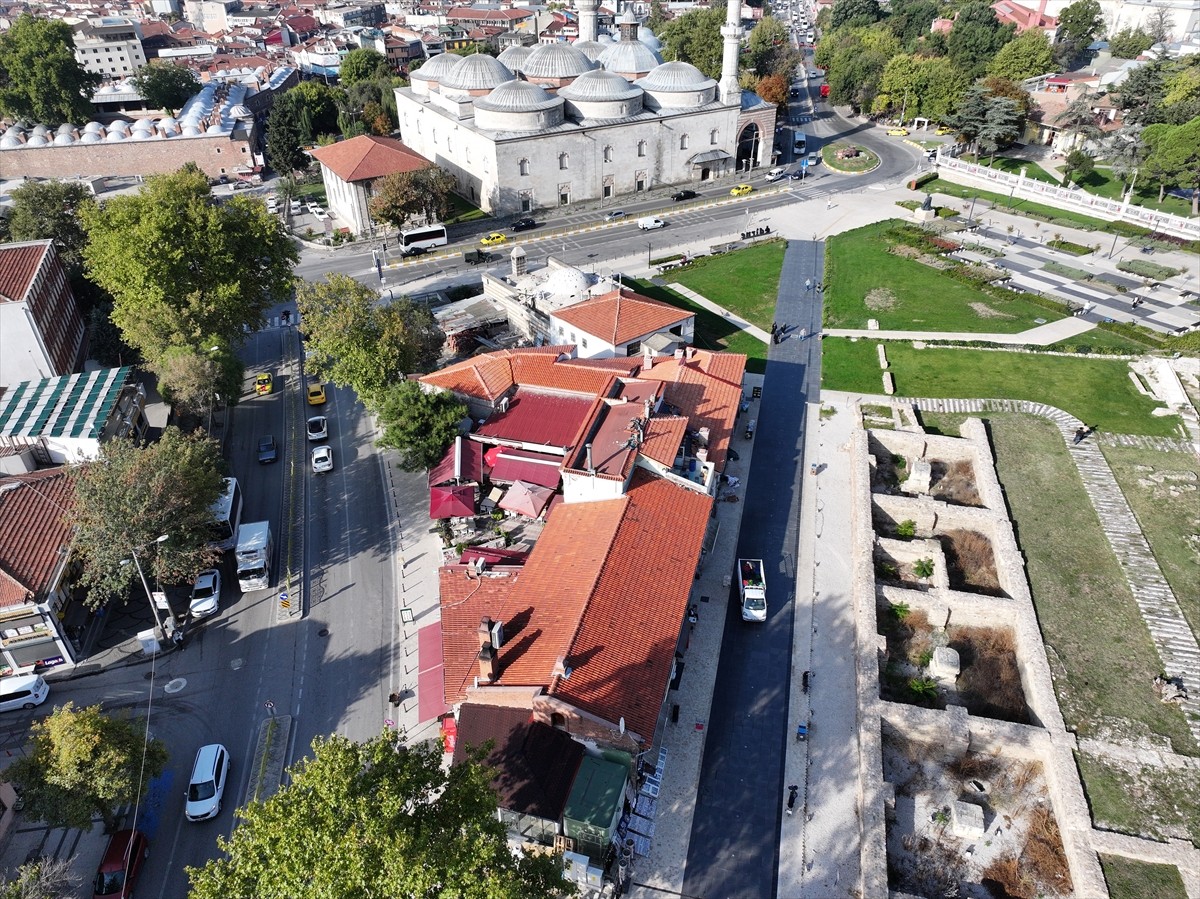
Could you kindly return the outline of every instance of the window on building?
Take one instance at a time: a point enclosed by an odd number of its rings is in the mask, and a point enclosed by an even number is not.
[[[560,170],[567,170],[569,166],[569,154],[564,152],[559,154],[558,161]]]
[[[605,184],[603,187],[603,195],[605,199],[610,199],[613,195],[613,186],[609,184]]]
[[[586,337],[581,342],[582,348],[586,350],[588,346]]]
[[[719,133],[718,129],[712,129],[710,132],[710,145],[716,145],[718,142]]]
[[[606,163],[611,163],[613,158],[613,148],[610,146],[605,146],[603,149],[603,161]]]
[[[522,176],[528,176],[530,173],[530,161],[526,158],[524,158],[519,161],[519,174]]]
[[[680,150],[687,150],[689,146],[689,137],[686,133],[680,136]]]
[[[635,192],[641,192],[646,189],[646,185],[644,177],[638,177],[635,182]]]
[[[632,357],[640,354],[641,348],[640,341],[633,341],[627,346],[626,350],[627,356]]]
[[[569,205],[570,199],[569,192],[565,191],[560,191],[559,200],[560,206],[564,206]]]
[[[646,157],[646,141],[640,140],[637,145],[637,157]]]

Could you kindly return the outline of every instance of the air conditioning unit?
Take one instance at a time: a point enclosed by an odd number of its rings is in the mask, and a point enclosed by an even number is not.
[[[575,839],[564,835],[556,835],[554,839],[554,850],[558,852],[570,852],[574,850],[575,846]]]

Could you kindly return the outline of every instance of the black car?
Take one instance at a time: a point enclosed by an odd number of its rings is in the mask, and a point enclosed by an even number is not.
[[[525,217],[518,220],[512,224],[511,229],[514,232],[518,232],[533,229],[537,227],[536,221],[532,218]]]
[[[405,257],[415,257],[425,255],[428,251],[425,247],[419,246],[413,246],[401,249],[401,255]]]
[[[699,196],[696,191],[686,189],[678,192],[672,195],[673,201],[683,201],[693,199]]]
[[[265,464],[275,462],[277,458],[277,448],[275,438],[269,434],[260,438],[258,446],[258,460],[260,464]]]

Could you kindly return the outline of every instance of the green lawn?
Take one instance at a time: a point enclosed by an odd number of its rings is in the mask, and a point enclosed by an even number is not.
[[[1110,331],[1098,328],[1093,329],[1060,342],[1049,345],[1047,349],[1059,351],[1074,351],[1075,347],[1086,346],[1107,352],[1118,352],[1124,354],[1137,355],[1148,351],[1149,347],[1135,342]]]
[[[989,158],[985,154],[980,160],[976,160],[971,154],[965,154],[962,159],[966,161],[976,162],[985,166],[1019,176],[1022,168],[1026,168],[1026,178],[1059,185],[1062,181],[1052,173],[1041,167],[1038,163],[1028,160],[999,156],[995,157],[994,162],[989,162]]]
[[[1146,731],[1168,738],[1176,752],[1194,755],[1198,752],[1181,709],[1159,702],[1151,680],[1162,669],[1158,654],[1060,432],[1049,421],[1031,415],[987,414],[999,474],[1028,573],[1032,595],[1064,721],[1082,737],[1098,737],[1110,728],[1135,740]],[[1112,804],[1133,806],[1128,793],[1113,795]],[[1092,784],[1085,768],[1085,782],[1092,794]],[[1180,772],[1195,781],[1191,772]]]
[[[1006,398],[1032,400],[1056,406],[1103,431],[1178,437],[1176,416],[1153,416],[1151,411],[1161,406],[1139,393],[1129,379],[1126,362],[1086,356],[1067,357],[966,349],[914,349],[910,342],[886,341],[887,354],[898,395],[947,398]],[[881,394],[882,388],[874,341],[831,338],[823,340],[822,386],[829,389]]]
[[[1160,204],[1158,197],[1158,190],[1155,186],[1143,183],[1140,188],[1135,181],[1134,190],[1134,204],[1183,217],[1192,217],[1191,201],[1168,193]],[[1126,183],[1112,175],[1111,168],[1106,166],[1098,166],[1087,176],[1076,181],[1079,187],[1091,194],[1117,200],[1122,199],[1126,191]]]
[[[1128,770],[1080,752],[1077,757],[1094,823],[1098,827],[1162,840],[1167,837],[1188,839],[1200,846],[1200,786],[1193,772],[1173,768],[1143,767],[1136,770]],[[1144,889],[1139,895],[1157,899],[1158,893]]]
[[[1051,221],[1060,221],[1088,230],[1113,231],[1112,223],[1072,211],[1022,200],[1012,200],[1006,195],[983,191],[939,178],[922,185],[920,191],[968,199],[977,198],[1010,212],[1025,213]],[[1149,230],[1121,222],[1120,233],[1149,236]]]
[[[480,220],[487,218],[486,213],[456,194],[449,194],[452,207],[450,214],[445,221],[447,225]]]
[[[666,274],[665,279],[679,282],[702,296],[765,330],[769,330],[774,319],[781,271],[786,245],[784,241],[772,240],[729,253],[705,257],[679,271]]]
[[[625,282],[636,292],[694,313],[696,318],[695,345],[705,349],[741,353],[747,356],[747,371],[760,374],[765,372],[768,346],[734,325],[727,319],[693,303],[670,289],[645,281],[632,280]]]
[[[1111,899],[1143,899],[1150,895],[1157,899],[1187,899],[1184,885],[1177,869],[1173,866],[1146,863],[1118,856],[1100,855],[1100,860]]]
[[[866,329],[868,319],[876,319],[884,330],[963,331],[985,333],[1017,333],[1036,326],[1034,319],[1054,320],[1061,317],[1017,297],[996,299],[925,264],[889,253],[886,232],[900,223],[896,219],[871,225],[828,238],[824,301],[824,327]],[[895,296],[892,308],[868,308],[866,294],[877,288],[887,288]]]
[[[1104,453],[1153,550],[1164,575],[1171,586],[1194,634],[1200,635],[1200,547],[1195,536],[1200,520],[1200,459],[1189,453],[1173,453],[1141,448],[1102,445]]]

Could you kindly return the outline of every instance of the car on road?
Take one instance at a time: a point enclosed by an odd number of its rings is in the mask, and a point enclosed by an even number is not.
[[[786,171],[781,167],[776,167],[767,172],[764,177],[767,182],[774,182],[786,177]]]
[[[221,590],[221,576],[218,569],[209,569],[203,571],[196,577],[189,602],[189,612],[192,618],[196,619],[206,617],[216,613],[219,608],[219,601]]]
[[[906,129],[902,128],[891,128],[886,131],[888,136],[908,136],[910,132]]]
[[[796,181],[801,181],[804,177],[804,172],[802,168],[801,170],[790,173],[787,177],[791,180]]]
[[[328,438],[328,422],[326,416],[312,416],[307,421],[307,433],[309,441],[316,441]]]
[[[699,196],[697,192],[689,189],[685,189],[677,192],[672,195],[672,200],[676,202],[690,200],[698,197]]]
[[[627,214],[622,210],[613,210],[607,213],[604,216],[605,221],[613,221],[625,218]]]
[[[406,248],[402,248],[400,252],[403,257],[408,258],[424,255],[428,252],[428,249],[424,247],[415,245]]]
[[[323,405],[327,400],[326,392],[324,385],[319,383],[313,383],[308,386],[307,391],[307,401],[309,405]]]
[[[817,151],[813,151],[808,154],[807,159],[809,167],[817,165],[820,161],[820,155]]]
[[[256,375],[255,380],[255,391],[257,395],[267,395],[271,393],[273,389],[273,378],[271,374],[267,372],[261,372]]]
[[[97,870],[93,885],[93,899],[130,899],[144,863],[149,853],[149,842],[145,834],[138,830],[125,829],[114,833],[111,837]]]
[[[250,181],[239,180],[233,184],[233,190],[244,190],[252,188],[254,186]]]
[[[934,132],[938,136],[942,136],[955,134],[957,132],[954,128],[945,126],[941,126]]]
[[[744,196],[749,194],[753,191],[753,187],[751,185],[742,183],[737,185],[730,190],[730,195],[736,197]]]
[[[207,820],[215,817],[220,813],[222,801],[230,766],[228,751],[222,744],[210,744],[201,747],[197,753],[185,798],[185,817],[192,822]]]
[[[517,220],[512,224],[511,229],[514,232],[519,232],[533,229],[537,227],[537,222],[532,218],[526,217]]]
[[[258,462],[261,464],[268,464],[277,461],[277,447],[275,439],[272,435],[265,435],[259,439],[258,446]]]
[[[332,449],[328,446],[318,446],[312,450],[311,462],[314,473],[323,473],[332,471],[334,467]]]
[[[503,233],[497,232],[492,232],[481,239],[480,243],[484,246],[491,246],[501,244],[507,241],[507,237]]]

